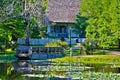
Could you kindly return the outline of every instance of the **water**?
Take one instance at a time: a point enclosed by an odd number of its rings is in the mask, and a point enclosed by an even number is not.
[[[0,80],[92,80],[94,78],[98,80],[120,80],[120,71],[119,67],[116,66],[118,65],[96,65],[88,64],[90,65],[85,65],[82,63],[76,63],[72,64],[66,63],[61,63],[57,62],[50,60],[20,60],[9,62],[4,62],[0,63]]]

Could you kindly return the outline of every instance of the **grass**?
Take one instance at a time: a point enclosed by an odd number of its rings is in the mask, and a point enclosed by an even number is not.
[[[94,55],[107,55],[112,53],[100,50],[95,50],[91,53]],[[72,50],[72,55],[78,56],[76,55],[82,55],[80,54],[85,55],[86,54],[85,51],[81,51],[80,49],[76,49]],[[65,54],[69,55],[70,54],[70,50],[65,50]]]
[[[0,53],[0,62],[7,62],[11,61],[16,60],[15,56],[14,55],[15,51],[7,51],[4,53]]]
[[[100,50],[96,50],[92,52],[94,53],[92,54],[97,55],[103,55],[110,54],[112,53]]]
[[[89,56],[84,56],[76,57],[78,56],[68,57],[58,58],[54,59],[54,61],[58,62],[62,62],[61,63],[63,62],[70,63],[72,64],[73,63],[78,63],[91,64],[119,64],[120,66],[120,56],[110,55],[91,55]]]
[[[80,58],[80,61],[84,63],[91,64],[120,64],[120,56],[110,55],[100,55],[102,56],[96,55],[97,56],[93,55],[95,56],[85,56],[87,57],[84,56]]]

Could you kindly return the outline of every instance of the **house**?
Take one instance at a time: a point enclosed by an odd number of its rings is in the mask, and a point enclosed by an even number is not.
[[[47,33],[50,37],[49,38],[35,39],[30,39],[30,44],[34,45],[38,44],[36,45],[41,44],[46,44],[48,42],[55,41],[53,40],[58,40],[63,37],[66,39],[64,40],[70,44],[76,44],[76,37],[78,40],[78,34],[75,34],[72,30],[71,28],[75,21],[75,18],[76,16],[79,12],[79,7],[81,0],[48,0],[48,6],[46,10],[46,15],[45,19],[44,19],[46,23],[45,25],[47,25]],[[18,44],[23,43],[21,44],[25,44],[25,40],[23,39],[18,39]],[[81,41],[80,37],[78,42],[81,42]],[[82,39],[82,42],[85,40],[86,39]],[[72,39],[69,38],[71,35]]]
[[[62,37],[66,38],[70,37],[71,34],[71,37],[78,37],[78,35],[73,32],[72,31],[71,26],[74,24],[76,15],[79,13],[79,5],[81,0],[49,0],[48,2],[48,6],[46,10],[46,16],[45,21],[47,25],[47,32],[49,35],[49,36],[53,37],[57,37],[55,38],[60,37],[58,38]]]

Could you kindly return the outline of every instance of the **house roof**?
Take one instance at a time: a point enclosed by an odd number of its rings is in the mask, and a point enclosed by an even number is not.
[[[79,10],[79,5],[81,0],[49,0],[48,5],[46,12],[46,20],[49,22],[66,23],[74,23],[75,21],[75,16],[78,14]]]

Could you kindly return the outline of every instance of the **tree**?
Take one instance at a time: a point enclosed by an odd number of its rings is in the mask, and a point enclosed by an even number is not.
[[[17,38],[22,37],[24,37],[25,31],[23,25],[24,27],[23,22],[23,20],[21,19],[13,19],[9,20],[10,21],[0,23],[0,43],[1,45],[5,45],[6,48],[11,48],[9,47],[13,48],[12,47],[14,48],[14,46],[10,43],[14,41],[15,43],[17,40]]]
[[[6,35],[8,36],[8,34],[9,32],[9,36],[13,38],[12,39],[16,40],[16,38],[20,37],[24,37],[23,34],[24,33],[23,29],[27,28],[26,29],[27,34],[31,33],[31,37],[34,38],[38,37],[42,37],[45,32],[44,22],[44,16],[47,5],[48,0],[3,0],[1,1],[0,2],[0,29],[1,33],[0,37],[2,37],[1,40],[3,40],[10,41],[5,39],[6,38],[8,39],[8,37],[7,38]],[[29,20],[25,19],[25,16],[27,11],[30,12],[29,13],[30,15],[29,16]],[[29,27],[24,27],[28,25],[30,28],[30,32],[28,28]],[[7,31],[6,34],[4,32],[5,30]],[[26,1],[26,5],[25,6],[25,1]],[[27,10],[26,12],[26,10],[23,9],[27,9]],[[42,31],[43,29],[44,31]]]
[[[30,36],[33,38],[40,38],[45,36],[46,32],[46,26],[44,21],[46,8],[47,8],[47,4],[48,0],[37,0],[33,3],[32,4],[31,6],[30,4],[30,15],[31,13],[30,22]]]
[[[79,34],[79,37],[84,38],[85,36],[85,30],[87,25],[86,20],[88,19],[83,16],[82,17],[80,13],[76,16],[76,20],[74,25],[73,26],[73,31],[77,34]]]
[[[0,22],[9,21],[9,19],[16,18],[18,18],[22,17],[22,11],[23,7],[22,4],[22,0],[1,0],[0,3]]]
[[[105,48],[109,48],[113,45],[114,45],[119,42],[117,41],[120,40],[120,17],[119,19],[120,15],[120,1],[118,0],[82,0],[80,8],[81,14],[81,16],[83,16],[89,19],[87,21],[88,25],[86,29],[86,35],[87,39],[89,39],[91,41],[96,41],[99,46],[100,47]]]

